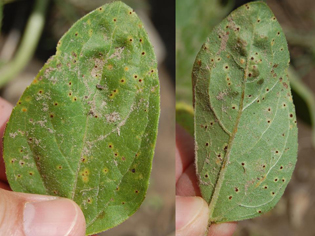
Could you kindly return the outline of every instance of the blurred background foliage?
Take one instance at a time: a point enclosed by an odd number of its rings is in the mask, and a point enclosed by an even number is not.
[[[175,209],[174,205],[175,185],[174,175],[175,165],[174,161],[175,147],[175,116],[174,112],[175,108],[174,82],[175,78],[175,2],[164,0],[121,0],[134,9],[143,22],[151,41],[154,46],[157,57],[161,90],[161,111],[158,137],[150,183],[146,198],[139,210],[123,224],[98,235],[137,236],[168,236],[175,235],[174,216]],[[98,7],[112,0],[5,0],[0,0],[0,23],[1,27],[0,44],[0,96],[15,104],[25,89],[32,81],[46,61],[54,54],[58,40],[79,18]]]
[[[290,183],[283,197],[274,209],[261,217],[240,222],[235,236],[276,236],[280,235],[293,236],[315,236],[315,203],[314,199],[315,193],[314,181],[315,175],[315,99],[314,95],[315,89],[315,1],[311,0],[265,0],[274,13],[283,28],[287,38],[291,59],[291,65],[288,72],[298,118],[299,138],[298,162]],[[193,117],[191,76],[192,68],[196,55],[212,29],[217,24],[233,10],[250,1],[242,0],[176,0],[176,121],[193,135]]]

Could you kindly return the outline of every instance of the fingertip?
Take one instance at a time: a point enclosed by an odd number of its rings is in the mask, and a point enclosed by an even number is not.
[[[13,106],[8,102],[0,97],[0,180],[7,181],[5,173],[5,169],[4,164],[2,157],[3,148],[2,145],[2,137],[3,137],[6,124],[7,120],[8,120],[11,113],[12,109]]]
[[[77,204],[73,202],[75,205],[77,212],[77,219],[75,224],[72,230],[69,235],[70,236],[85,236],[86,226],[85,218],[83,213],[81,209]]]
[[[70,199],[61,198],[57,198],[49,201],[45,201],[27,202],[25,204],[23,216],[23,224],[24,234],[27,236],[42,236],[40,235],[55,236],[61,235],[70,236],[85,236],[85,220],[82,212],[78,205]]]
[[[5,124],[9,117],[11,113],[13,106],[8,102],[7,101],[0,97],[0,127],[2,127],[4,123]]]
[[[224,223],[212,224],[209,229],[208,236],[232,236],[236,229],[237,225],[237,223],[235,222],[227,222],[229,223]]]
[[[175,162],[176,166],[175,171],[176,181],[190,164],[194,162],[194,141],[193,137],[184,130],[180,125],[176,124],[176,145]]]
[[[199,197],[182,197],[176,196],[176,236],[187,236],[191,235],[198,236],[203,236],[206,231],[208,223],[208,216],[209,212],[207,203],[203,199]]]
[[[191,164],[180,177],[177,182],[176,185],[176,195],[183,196],[200,196],[200,190],[198,184],[198,180],[197,178],[194,164]]]

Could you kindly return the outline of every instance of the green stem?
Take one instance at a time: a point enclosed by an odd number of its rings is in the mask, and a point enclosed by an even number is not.
[[[306,86],[303,83],[299,78],[299,77],[293,68],[289,67],[289,78],[292,89],[301,96],[301,97],[305,102],[310,112],[312,128],[312,144],[315,149],[315,97],[312,91]]]
[[[25,67],[32,57],[34,53],[42,32],[45,20],[45,12],[47,8],[49,0],[36,0],[34,9],[31,15],[28,20],[23,38],[17,52],[15,56],[11,61],[4,65],[0,69],[0,88],[17,75]]]

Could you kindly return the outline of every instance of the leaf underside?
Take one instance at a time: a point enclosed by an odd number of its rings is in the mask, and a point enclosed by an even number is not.
[[[259,2],[254,2],[245,5],[234,11],[213,30],[197,56],[194,66],[193,74],[195,117],[195,133],[196,167],[202,196],[209,204],[211,222],[221,222],[234,221],[251,218],[258,216],[274,207],[282,195],[291,177],[297,159],[297,132],[296,117],[289,84],[287,72],[289,61],[289,54],[285,37],[279,24],[271,11],[265,3]]]
[[[138,209],[144,198],[147,190],[156,138],[159,113],[159,87],[156,58],[141,21],[132,9],[119,1],[100,7],[79,20],[59,41],[56,54],[44,66],[32,83],[25,91],[13,111],[7,126],[4,139],[4,156],[8,180],[13,190],[32,193],[56,195],[72,199],[80,206],[86,218],[87,234],[94,234],[115,226],[125,220]]]

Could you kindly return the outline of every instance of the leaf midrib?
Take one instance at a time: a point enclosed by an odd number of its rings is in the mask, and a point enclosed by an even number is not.
[[[86,144],[86,139],[88,127],[89,116],[87,116],[85,125],[85,129],[83,138],[82,143],[82,148],[79,157],[79,164],[77,169],[75,175],[74,183],[71,195],[71,199],[74,200],[75,195],[77,186],[78,177],[80,168],[81,168],[81,164],[80,160],[82,157],[83,150]],[[117,25],[116,25],[111,36],[111,41],[113,40],[114,34],[117,27]],[[105,56],[105,58],[109,56],[108,55],[110,51],[113,44],[112,42],[109,50]],[[120,11],[121,5],[120,3],[118,12]],[[83,50],[84,46],[81,48],[81,52]],[[91,36],[88,40],[88,41],[91,40]],[[103,18],[100,18],[100,22],[102,19]],[[95,92],[94,95],[95,97]]]
[[[254,35],[255,29],[255,25],[253,22],[253,29],[251,41],[246,62],[246,67],[244,73],[244,78],[241,89],[242,89],[242,92],[240,101],[239,110],[234,127],[229,140],[228,147],[226,154],[223,160],[217,181],[215,185],[214,191],[209,203],[209,221],[208,219],[209,224],[211,224],[213,219],[212,215],[213,215],[215,208],[224,179],[227,168],[226,168],[229,163],[230,157],[231,148],[235,138],[243,111],[244,100],[245,96],[245,90],[248,72],[248,69],[249,65],[251,48],[253,44],[253,41],[255,34]]]

